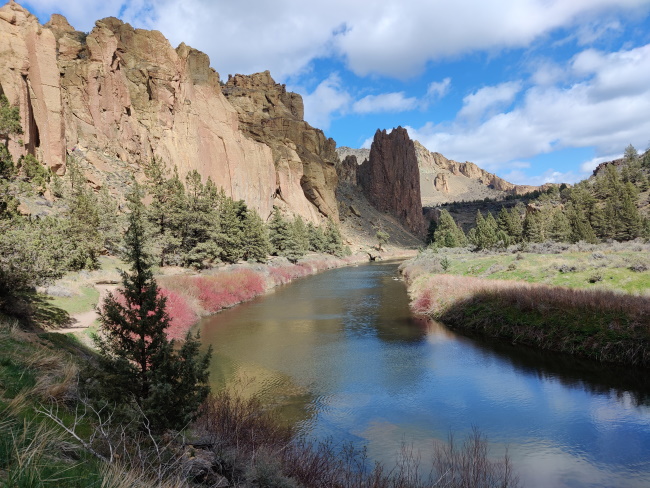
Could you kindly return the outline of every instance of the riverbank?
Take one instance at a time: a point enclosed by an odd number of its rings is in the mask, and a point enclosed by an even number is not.
[[[643,251],[626,250],[640,256],[617,255],[611,248],[607,254],[601,250],[578,251],[565,255],[479,255],[474,258],[460,254],[435,253],[428,251],[401,265],[401,271],[406,280],[411,298],[411,307],[415,313],[427,315],[455,329],[543,349],[567,353],[596,360],[645,367],[650,366],[650,302],[644,282],[649,279],[647,270],[635,271],[629,268],[645,266]],[[606,259],[613,263],[619,261],[629,263],[624,272],[619,268],[599,266],[601,281],[576,280],[573,287],[557,286],[519,280],[493,279],[492,274],[502,278],[508,271],[517,272],[517,263],[538,260],[556,269],[555,274],[578,272],[576,267],[569,271],[577,261],[602,261]],[[636,278],[637,295],[620,291],[632,283],[628,276],[615,280],[616,273],[625,272]],[[469,270],[479,273],[481,277],[462,275]],[[527,273],[526,277],[532,282],[535,278],[534,273]],[[538,270],[538,276],[544,276],[544,270]],[[486,273],[491,267],[494,273]],[[582,269],[588,274],[594,271]],[[612,277],[603,280],[603,275]]]
[[[199,319],[269,292],[276,287],[326,270],[369,262],[368,253],[357,253],[340,259],[328,254],[308,254],[294,264],[283,258],[272,258],[265,264],[246,262],[199,271],[181,268],[160,268],[156,270],[156,278],[162,294],[167,298],[167,310],[172,323],[167,332],[170,338],[181,339]],[[124,263],[114,258],[103,258],[101,271],[72,273],[51,286],[41,290],[50,305],[60,309],[67,314],[67,319],[48,325],[47,329],[56,332],[73,333],[84,338],[88,332],[96,331],[97,315],[94,309],[108,293],[117,290],[120,284],[119,269],[125,269]],[[397,248],[374,255],[379,259],[404,259],[416,256],[416,251]]]

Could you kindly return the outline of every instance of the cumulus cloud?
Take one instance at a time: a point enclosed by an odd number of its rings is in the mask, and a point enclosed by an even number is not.
[[[184,42],[207,53],[216,69],[224,74],[247,73],[269,69],[277,79],[283,80],[308,70],[313,59],[325,57],[341,57],[357,75],[377,74],[405,78],[421,72],[427,62],[471,52],[507,48],[524,47],[555,29],[565,27],[583,28],[582,39],[615,28],[615,22],[590,28],[596,15],[608,12],[630,11],[649,6],[649,0],[495,0],[459,0],[452,2],[373,0],[315,0],[308,2],[301,0],[248,0],[244,3],[225,0],[101,0],[28,0],[25,4],[42,14],[57,12],[67,16],[78,29],[89,30],[97,18],[111,15],[120,17],[136,26],[159,29],[174,45]]]
[[[342,85],[342,81],[338,73],[332,73],[329,77],[321,82],[312,93],[303,96],[305,111],[304,117],[312,126],[324,129],[328,129],[330,125],[332,117],[336,115],[342,115],[346,113],[352,101],[352,97]]]
[[[588,50],[579,53],[567,68],[567,77],[578,79],[568,85],[534,85],[529,87],[512,109],[496,113],[480,121],[463,117],[470,103],[466,103],[456,120],[448,124],[429,123],[419,128],[410,128],[411,135],[431,150],[438,151],[451,158],[472,161],[491,169],[508,168],[510,161],[523,159],[565,148],[594,147],[598,159],[621,153],[629,143],[644,148],[650,129],[650,44],[638,48],[611,53]],[[582,170],[588,170],[591,163],[584,163]],[[476,102],[479,109],[485,104]]]
[[[406,97],[404,92],[394,92],[390,93],[385,93],[377,95],[368,95],[355,102],[352,106],[352,110],[356,113],[362,114],[386,112],[402,112],[416,109],[420,102],[416,97]]]
[[[427,99],[434,101],[440,99],[447,95],[450,89],[451,85],[451,78],[448,77],[439,82],[432,82],[428,85],[427,92]]]
[[[545,183],[567,183],[571,184],[584,179],[584,175],[576,173],[572,171],[566,172],[557,171],[553,169],[550,169],[538,175],[528,175],[519,170],[514,170],[508,173],[503,174],[502,177],[513,184],[539,186]]]
[[[521,90],[522,87],[520,82],[507,82],[494,86],[490,86],[484,87],[471,94],[463,98],[463,106],[458,116],[473,119],[479,118],[486,114],[508,106],[513,102],[516,96]]]

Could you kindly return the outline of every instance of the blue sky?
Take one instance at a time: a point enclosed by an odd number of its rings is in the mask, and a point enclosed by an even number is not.
[[[97,19],[115,15],[137,27],[160,30],[175,47],[182,41],[209,54],[212,66],[225,78],[230,74],[270,70],[273,77],[305,97],[305,119],[342,145],[356,147],[367,146],[376,130],[405,126],[413,137],[430,149],[458,161],[471,161],[515,183],[574,182],[588,176],[599,162],[619,157],[629,143],[642,152],[650,143],[650,0],[377,0],[103,0],[32,0],[21,2],[45,23],[53,12],[64,14],[75,28],[89,32]]]

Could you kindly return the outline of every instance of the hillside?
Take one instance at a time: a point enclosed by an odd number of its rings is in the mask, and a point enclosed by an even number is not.
[[[420,190],[423,207],[431,207],[454,202],[472,201],[486,199],[503,200],[510,195],[515,196],[546,189],[549,185],[539,187],[528,185],[515,185],[495,175],[484,170],[473,163],[467,162],[462,163],[448,159],[440,153],[430,151],[417,141],[414,141],[420,176]],[[341,161],[350,156],[354,156],[359,164],[370,157],[370,149],[354,149],[347,147],[339,147],[337,152]]]

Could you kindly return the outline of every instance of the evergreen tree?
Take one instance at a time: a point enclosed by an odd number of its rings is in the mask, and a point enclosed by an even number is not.
[[[219,257],[223,261],[229,263],[235,263],[243,257],[244,253],[244,231],[247,207],[243,200],[235,201],[231,198],[224,195],[220,198],[219,213],[219,233],[216,241],[220,249]]]
[[[309,239],[309,250],[313,252],[318,252],[320,253],[327,252],[327,245],[325,235],[321,227],[317,227],[313,224],[310,221],[307,225],[307,231]]]
[[[570,240],[573,242],[585,241],[583,242],[594,243],[598,241],[589,220],[585,216],[580,206],[569,202],[567,205],[566,212],[571,228]]]
[[[244,258],[248,261],[256,261],[262,263],[266,262],[267,258],[270,253],[270,244],[266,227],[258,213],[252,209],[248,209],[245,216],[244,224],[243,247],[243,252]]]
[[[489,211],[487,218],[484,218],[479,210],[477,210],[477,214],[475,222],[475,231],[472,235],[472,243],[479,249],[490,249],[496,246],[497,240],[497,235],[498,225],[491,213]]]
[[[571,240],[572,232],[571,224],[565,213],[562,209],[557,209],[553,214],[552,221],[551,219],[550,237],[553,241],[562,242],[568,242]]]
[[[9,179],[14,176],[15,168],[13,159],[7,147],[3,145],[0,145],[0,179]]]
[[[97,198],[92,189],[88,187],[86,179],[79,169],[75,161],[71,158],[66,165],[71,189],[66,199],[68,208],[65,232],[68,242],[71,247],[67,262],[67,267],[74,270],[85,269],[96,269],[98,265],[98,259],[103,247],[103,238],[100,232],[100,223],[99,208]]]
[[[434,237],[437,226],[438,225],[435,219],[432,219],[429,223],[429,224],[425,241],[425,243],[427,246],[433,243],[434,241]]]
[[[5,146],[8,144],[9,136],[13,134],[22,134],[23,132],[20,119],[19,107],[12,107],[9,102],[6,96],[3,93],[0,97],[0,137],[3,137],[5,141]]]
[[[128,197],[130,211],[125,239],[126,247],[125,259],[131,266],[131,273],[122,272],[122,288],[117,296],[110,294],[104,299],[100,312],[101,333],[94,338],[100,351],[103,374],[100,379],[105,396],[121,405],[136,404],[154,430],[160,432],[166,429],[182,429],[193,419],[201,402],[205,399],[209,391],[207,383],[210,349],[203,357],[199,353],[198,338],[188,334],[185,344],[177,351],[174,341],[168,341],[165,331],[169,326],[169,317],[166,310],[166,299],[161,295],[151,270],[151,260],[145,249],[145,211],[141,201],[142,192],[136,182],[132,193]]]
[[[346,250],[343,241],[338,225],[329,217],[325,232],[326,250],[328,253],[338,257],[342,257],[346,254]]]
[[[293,239],[296,241],[297,247],[303,254],[309,251],[310,246],[309,237],[307,226],[301,216],[297,215],[294,219],[292,223],[292,230],[291,228]]]
[[[290,224],[284,217],[278,207],[274,207],[273,214],[268,226],[269,230],[269,237],[271,245],[272,254],[280,256],[289,248],[289,244],[292,239]]]
[[[619,215],[620,221],[620,230],[616,237],[622,240],[629,240],[634,239],[642,234],[643,222],[638,210],[634,202],[636,201],[637,190],[632,183],[627,183],[621,199],[621,206]]]
[[[546,231],[542,214],[540,211],[533,211],[526,214],[523,226],[524,237],[527,242],[544,242],[547,238]]]
[[[467,242],[467,239],[463,231],[456,223],[448,211],[443,209],[440,215],[437,228],[434,235],[434,245],[441,247],[449,247],[449,248],[466,246]]]

